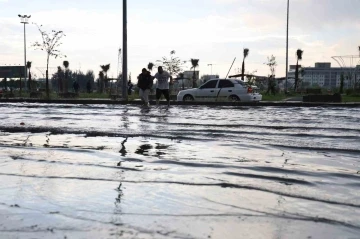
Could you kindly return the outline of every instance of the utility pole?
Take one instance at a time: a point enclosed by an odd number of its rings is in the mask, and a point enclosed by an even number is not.
[[[27,78],[27,70],[26,53],[26,24],[28,24],[28,21],[31,16],[23,15],[18,14],[18,17],[21,18],[21,23],[24,24],[24,77],[25,87],[25,91],[27,90],[27,86],[26,82]],[[21,86],[21,81],[20,84]]]
[[[288,45],[289,39],[289,0],[287,0],[287,23],[286,40],[286,79],[285,94],[287,94],[288,88],[288,53],[289,43]]]
[[[123,100],[128,100],[127,88],[128,76],[128,65],[127,52],[128,54],[127,47],[127,0],[123,0],[123,50],[122,48],[123,56],[123,63],[122,76],[123,80],[122,95]]]
[[[122,49],[120,48],[119,47],[118,54],[118,59],[117,74],[117,80],[119,77],[120,69],[122,62],[122,57],[121,53]]]
[[[208,66],[211,66],[211,76],[212,74],[212,70],[213,64],[208,64]]]
[[[120,81],[122,78],[120,76],[120,69],[122,66],[122,57],[121,50],[122,52],[121,48],[119,48],[118,53],[118,60],[117,71],[117,75],[116,80],[117,78],[116,85],[116,93],[118,96],[119,92],[120,85]]]

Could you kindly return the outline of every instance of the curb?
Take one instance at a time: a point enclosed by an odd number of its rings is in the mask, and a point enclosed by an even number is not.
[[[240,106],[263,107],[269,107],[273,106],[278,107],[360,107],[360,103],[355,102],[343,103],[323,103],[315,102],[317,103],[305,102],[295,102],[273,101],[251,102],[180,102],[172,101],[170,105],[183,106]],[[126,101],[122,100],[94,99],[86,99],[82,100],[78,99],[56,100],[29,99],[28,99],[0,99],[0,103],[30,103],[53,104],[76,104],[97,105],[101,104],[118,105],[140,105],[143,103],[140,101]],[[155,104],[155,101],[150,101],[151,106]],[[160,104],[166,104],[166,101],[160,101]]]

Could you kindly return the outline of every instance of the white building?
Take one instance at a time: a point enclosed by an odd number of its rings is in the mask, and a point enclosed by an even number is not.
[[[350,88],[354,87],[355,83],[360,83],[360,66],[355,67],[351,68],[351,67],[346,68],[336,67],[331,67],[331,63],[315,63],[315,67],[302,67],[298,70],[304,70],[304,75],[299,73],[299,77],[302,81],[304,83],[314,87],[314,86],[332,89],[330,88],[340,87],[341,75],[344,75],[344,88]],[[295,77],[295,66],[290,66],[289,77]]]

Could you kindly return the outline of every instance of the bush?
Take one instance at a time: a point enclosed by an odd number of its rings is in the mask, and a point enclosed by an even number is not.
[[[351,96],[360,96],[360,89],[348,89],[345,91],[346,95]]]

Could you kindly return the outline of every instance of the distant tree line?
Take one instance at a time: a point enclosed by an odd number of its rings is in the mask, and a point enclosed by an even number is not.
[[[73,91],[73,84],[76,80],[77,81],[80,87],[80,91],[86,91],[88,82],[90,82],[91,86],[91,90],[95,88],[95,77],[94,72],[90,70],[85,73],[79,70],[75,71],[69,70],[70,69],[65,70],[60,67],[58,67],[58,71],[52,76],[51,81],[52,88],[54,91],[61,92],[69,92]]]

